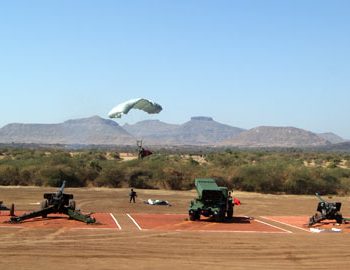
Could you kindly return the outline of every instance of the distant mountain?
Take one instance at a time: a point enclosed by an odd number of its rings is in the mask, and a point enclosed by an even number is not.
[[[131,134],[137,138],[141,138],[149,140],[152,140],[163,137],[163,136],[167,136],[172,133],[177,129],[178,129],[180,125],[172,124],[165,123],[158,120],[145,120],[132,125],[128,124],[123,125],[123,127],[127,132]]]
[[[320,137],[316,134],[306,130],[300,129],[293,127],[278,127],[260,126],[241,133],[241,134],[234,139],[223,142],[224,145],[240,146],[247,147],[302,147],[319,146],[328,145],[331,143],[325,139]]]
[[[345,142],[334,144],[329,145],[325,146],[319,147],[315,150],[323,151],[338,152],[350,152],[350,141],[347,141]]]
[[[127,124],[122,127],[118,125],[115,121],[104,119],[97,116],[88,118],[69,120],[63,123],[53,124],[18,124],[20,123],[9,124],[0,129],[0,144],[24,144],[53,145],[57,144],[64,145],[76,145],[80,147],[87,145],[100,145],[135,146],[136,139],[143,139],[146,145],[163,146],[224,146],[247,147],[310,147],[326,149],[349,149],[349,142],[343,143],[331,144],[332,143],[345,141],[334,133],[317,134],[304,130],[293,127],[273,127],[263,126],[247,130],[223,124],[215,121],[210,117],[193,117],[187,122],[180,125],[164,123],[158,120],[152,120],[142,121],[132,125]]]
[[[20,124],[16,123],[7,125],[0,129],[0,143],[19,143],[52,144],[72,144],[95,145],[101,144],[128,145],[135,145],[135,138],[127,132],[115,122],[111,120],[107,120],[97,116],[93,117],[73,120],[69,120],[63,123],[55,124]]]
[[[143,139],[149,144],[174,145],[215,145],[224,140],[230,139],[235,137],[244,130],[240,128],[234,127],[216,122],[210,117],[198,116],[200,117],[192,117],[191,120],[181,125],[172,125],[157,121],[144,121],[137,123],[134,125],[124,125],[123,127],[130,133],[136,137]]]
[[[244,129],[234,127],[214,121],[211,117],[192,117],[191,120],[181,125],[176,131],[173,135],[174,141],[179,144],[198,145],[215,145],[225,140],[234,138],[244,131]]]
[[[321,133],[317,134],[319,137],[320,135],[320,137],[325,139],[333,144],[342,143],[342,142],[346,142],[346,140],[339,136],[331,132],[327,132],[329,133]]]

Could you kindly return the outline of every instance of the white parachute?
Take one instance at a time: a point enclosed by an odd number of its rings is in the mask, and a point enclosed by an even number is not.
[[[127,114],[131,109],[137,109],[142,110],[150,114],[155,114],[159,113],[162,109],[161,105],[158,104],[150,100],[142,98],[138,98],[136,99],[132,99],[122,103],[114,107],[107,115],[111,118],[121,118],[123,114]]]

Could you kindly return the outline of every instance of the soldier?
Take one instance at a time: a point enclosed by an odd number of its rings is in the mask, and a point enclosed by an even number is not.
[[[133,200],[133,203],[135,203],[135,199],[137,196],[137,194],[132,188],[129,195],[130,196],[130,200],[129,202],[130,204]]]

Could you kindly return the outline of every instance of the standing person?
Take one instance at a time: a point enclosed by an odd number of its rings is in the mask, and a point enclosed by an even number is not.
[[[135,199],[137,196],[137,194],[132,188],[129,195],[130,196],[130,200],[129,202],[130,204],[133,200],[133,203],[135,203]]]

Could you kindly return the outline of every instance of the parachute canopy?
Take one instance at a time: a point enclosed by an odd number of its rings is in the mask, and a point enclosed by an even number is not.
[[[142,110],[150,114],[154,114],[159,113],[162,109],[161,105],[158,104],[150,100],[142,98],[138,98],[136,99],[132,99],[122,103],[118,105],[111,110],[108,115],[111,118],[121,118],[122,114],[126,114],[132,109],[137,109]]]

